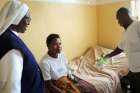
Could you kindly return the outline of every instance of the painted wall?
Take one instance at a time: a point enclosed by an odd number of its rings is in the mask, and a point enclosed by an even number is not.
[[[62,43],[64,51],[69,59],[71,59],[80,55],[85,51],[88,47],[96,45],[98,39],[98,44],[106,47],[113,48],[116,46],[121,37],[123,29],[119,26],[116,19],[115,14],[118,8],[122,6],[128,6],[129,4],[127,0],[125,1],[111,3],[107,3],[103,4],[104,3],[99,2],[100,4],[96,6],[94,5],[81,4],[77,3],[78,4],[69,3],[71,4],[65,3],[61,4],[55,3],[51,3],[40,1],[29,1],[25,0],[28,5],[29,5],[32,18],[32,20],[27,32],[25,34],[21,35],[21,37],[26,43],[29,47],[37,59],[39,61],[42,56],[47,52],[46,44],[45,43],[47,35],[51,33],[59,33],[62,39]],[[1,0],[0,7],[8,0]],[[97,34],[98,31],[98,36]]]
[[[64,51],[69,59],[72,59],[73,57],[80,56],[88,47],[93,46],[97,43],[96,27],[96,7],[94,6],[83,5],[71,4],[59,4],[55,3],[39,2],[30,2],[28,3],[31,9],[31,11],[32,21],[28,32],[23,35],[23,38],[25,42],[26,42],[33,52],[37,58],[39,60],[44,54],[47,51],[46,44],[45,45],[47,35],[51,33],[59,33],[62,39],[62,43]]]
[[[116,19],[116,11],[121,7],[129,7],[129,1],[127,0],[125,1],[118,2],[106,4],[97,5],[97,22],[98,26],[97,24],[98,28],[97,26],[98,30],[97,28],[98,36],[98,44],[103,46],[106,47],[111,48],[115,48],[120,40],[122,35],[122,33],[124,30],[118,23]]]
[[[66,4],[68,3],[63,4],[53,3],[34,1],[28,1],[26,0],[26,3],[29,5],[32,18],[32,20],[30,25],[26,33],[22,35],[21,36],[21,37],[26,43],[30,48],[33,53],[37,59],[39,61],[42,56],[47,52],[47,48],[45,43],[46,41],[46,37],[51,33],[59,33],[62,39],[62,43],[64,51],[69,59],[71,59],[75,57],[80,56],[88,47],[96,45],[97,41],[96,27],[96,8],[97,7],[88,5],[80,4]],[[5,0],[2,0],[0,6],[5,3]]]

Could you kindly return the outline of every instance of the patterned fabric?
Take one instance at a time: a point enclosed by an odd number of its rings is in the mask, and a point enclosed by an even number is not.
[[[77,83],[77,87],[78,87],[81,93],[97,93],[97,92],[94,86],[87,82],[81,79],[79,79]]]
[[[80,93],[80,91],[76,85],[70,80],[66,80],[68,81],[64,81],[66,82],[62,84],[62,82],[60,85],[60,83],[57,85],[59,89],[60,88],[64,93]]]
[[[87,82],[77,77],[76,76],[74,80],[69,80],[65,82],[67,83],[63,84],[58,83],[60,84],[56,84],[56,82],[52,81],[52,82],[54,85],[55,86],[62,91],[64,91],[62,93],[97,93],[97,92],[94,86]],[[50,90],[48,87],[48,91],[51,93],[59,93],[61,92],[55,91],[55,92]]]

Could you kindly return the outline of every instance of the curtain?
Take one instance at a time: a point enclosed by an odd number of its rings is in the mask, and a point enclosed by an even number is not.
[[[131,6],[131,12],[132,10],[131,14],[132,12],[132,17],[137,20],[140,20],[140,0],[131,0],[130,6],[131,4],[130,8]]]

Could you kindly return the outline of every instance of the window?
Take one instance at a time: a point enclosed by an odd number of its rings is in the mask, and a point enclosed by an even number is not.
[[[131,10],[132,16],[134,19],[139,20],[140,20],[140,0],[131,0],[130,3]]]

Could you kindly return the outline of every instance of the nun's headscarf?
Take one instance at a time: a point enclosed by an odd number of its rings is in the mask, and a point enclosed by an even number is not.
[[[29,7],[25,4],[20,2],[21,1],[15,0],[11,0],[7,2],[1,10],[0,13],[0,35],[8,29],[8,28],[11,24],[18,25],[19,23],[22,19],[28,12]]]

